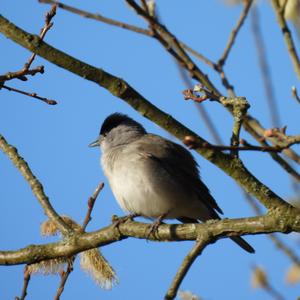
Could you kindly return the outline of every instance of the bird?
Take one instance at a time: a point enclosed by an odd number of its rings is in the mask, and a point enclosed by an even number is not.
[[[157,220],[159,225],[164,219],[176,219],[183,223],[195,223],[221,219],[219,214],[224,214],[200,177],[198,165],[189,150],[180,145],[158,135],[148,133],[142,125],[126,115],[119,113],[113,113],[106,118],[101,127],[99,137],[88,146],[93,147],[100,146],[102,154],[101,159],[102,168],[107,178],[113,194],[121,208],[133,216],[141,216],[148,219]],[[250,253],[254,253],[255,249],[239,236],[229,237],[243,249]]]

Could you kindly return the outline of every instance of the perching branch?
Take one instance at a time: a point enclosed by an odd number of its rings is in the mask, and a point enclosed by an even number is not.
[[[224,219],[219,221],[200,224],[183,224],[175,225],[163,224],[159,226],[156,237],[150,235],[149,240],[162,241],[196,241],[199,237],[209,235],[209,241],[213,241],[222,237],[260,234],[276,232],[288,233],[292,231],[300,232],[300,215],[298,209],[292,207],[288,210],[278,209],[269,214],[263,216],[235,219]],[[150,224],[141,223],[127,220],[128,221],[119,225],[117,229],[114,224],[93,232],[74,235],[65,240],[53,243],[38,245],[31,245],[20,250],[8,251],[0,251],[0,265],[5,265],[28,264],[50,259],[64,257],[69,257],[83,251],[94,248],[108,245],[115,242],[131,237],[142,239],[147,239]]]

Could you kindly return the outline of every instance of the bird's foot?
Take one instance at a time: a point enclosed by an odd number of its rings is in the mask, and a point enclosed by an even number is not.
[[[159,216],[151,225],[147,235],[146,237],[147,241],[152,234],[155,237],[158,231],[159,226],[162,224],[163,224],[163,219],[165,218],[166,214],[162,214],[164,215]]]
[[[135,217],[136,217],[140,216],[137,214],[131,214],[121,217],[119,217],[115,215],[112,216],[112,220],[114,227],[117,227],[123,223],[127,222],[128,220],[133,221]]]

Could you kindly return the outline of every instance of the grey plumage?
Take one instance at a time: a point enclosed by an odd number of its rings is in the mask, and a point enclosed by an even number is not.
[[[106,118],[101,128],[99,139],[90,146],[100,146],[102,151],[101,164],[105,174],[108,179],[114,195],[122,209],[130,213],[138,214],[147,218],[155,219],[163,216],[167,219],[177,219],[184,223],[203,221],[214,219],[220,219],[219,215],[222,211],[200,178],[197,164],[190,152],[180,145],[154,134],[148,134],[144,128],[138,123],[125,115],[115,113]],[[247,251],[253,253],[254,249],[240,237],[231,237],[237,244]]]

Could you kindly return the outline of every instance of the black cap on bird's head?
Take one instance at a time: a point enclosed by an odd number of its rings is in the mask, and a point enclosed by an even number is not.
[[[100,135],[105,135],[112,130],[112,129],[121,125],[126,125],[140,129],[146,133],[146,132],[142,125],[132,119],[126,115],[125,114],[117,113],[113,113],[105,119],[101,127],[100,131]]]
[[[143,133],[146,133],[146,131],[142,125],[137,122],[126,115],[125,114],[117,113],[113,113],[106,118],[103,123],[100,130],[100,137],[103,136],[107,135],[111,130],[119,126],[123,125],[132,127]],[[99,143],[99,139],[97,139],[97,140],[89,145],[91,147],[95,147],[100,145]]]

